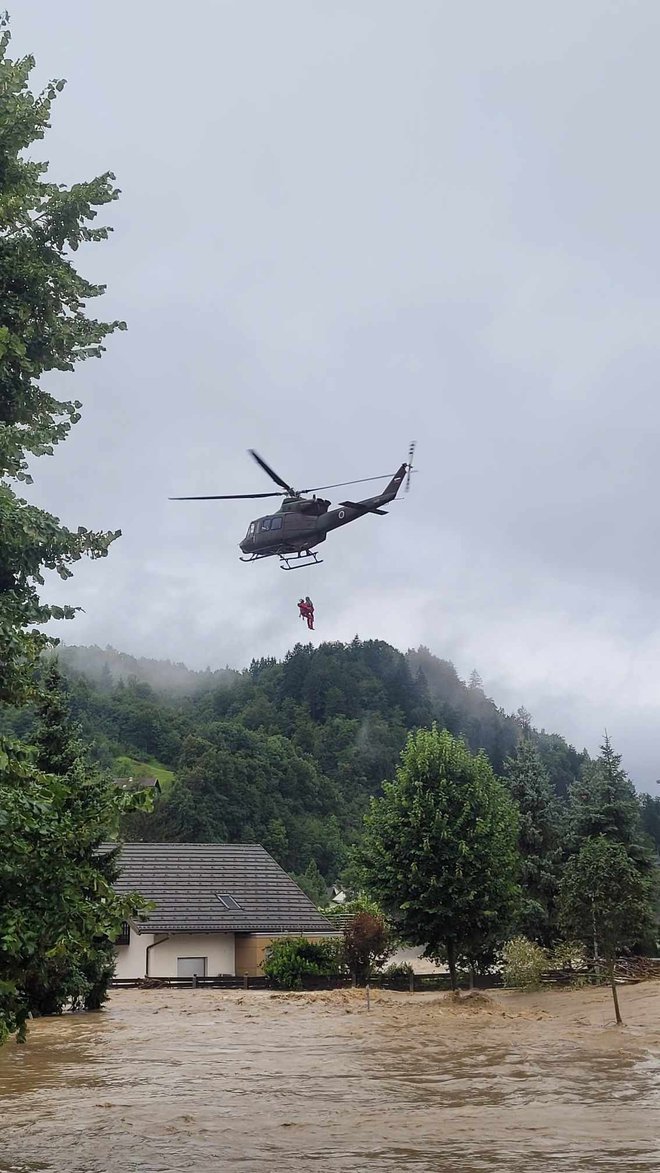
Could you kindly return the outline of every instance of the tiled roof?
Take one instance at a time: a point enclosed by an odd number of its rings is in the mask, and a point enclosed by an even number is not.
[[[138,932],[250,932],[303,934],[332,932],[334,928],[262,846],[250,844],[135,843],[124,844],[119,853],[120,876],[115,886],[120,893],[138,892],[155,905],[145,920],[134,924]]]

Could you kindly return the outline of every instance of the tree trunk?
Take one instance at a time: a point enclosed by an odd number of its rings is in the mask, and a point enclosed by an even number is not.
[[[475,967],[473,963],[469,963],[469,990],[473,992],[475,985]]]
[[[618,995],[614,971],[614,956],[608,956],[608,969],[610,980],[615,1011],[616,1021],[617,1025],[622,1025],[622,1019],[619,1006]]]
[[[592,920],[593,950],[595,970],[598,972],[598,958],[599,954],[597,937],[597,933],[595,913],[595,907],[593,898],[591,902]]]
[[[451,988],[453,992],[457,992],[456,957],[456,947],[454,942],[447,942],[446,946],[447,958],[450,975]]]

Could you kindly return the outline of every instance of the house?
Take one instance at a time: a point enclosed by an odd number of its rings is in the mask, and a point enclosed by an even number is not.
[[[116,787],[127,792],[132,792],[144,789],[152,789],[159,794],[161,793],[161,785],[158,777],[134,777],[115,777],[112,781]]]
[[[116,978],[217,976],[222,975],[258,975],[267,945],[278,936],[303,935],[314,939],[336,935],[336,930],[262,846],[249,844],[133,843],[122,845],[119,855],[120,875],[114,887],[121,893],[138,892],[154,905],[144,919],[126,923],[116,943],[117,955]]]

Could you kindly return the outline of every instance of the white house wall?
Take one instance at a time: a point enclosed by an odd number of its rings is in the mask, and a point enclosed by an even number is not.
[[[130,979],[145,977],[145,963],[146,947],[154,941],[154,934],[145,934],[139,935],[131,928],[129,946],[118,946],[116,950],[117,958],[115,968],[115,977],[121,979]]]
[[[115,974],[116,978],[143,978],[146,973],[146,947],[157,941],[149,953],[149,976],[154,977],[177,977],[177,959],[181,957],[206,957],[206,972],[208,976],[231,975],[235,974],[235,957],[234,934],[211,933],[207,934],[171,934],[162,940],[160,934],[138,934],[131,928],[130,945],[117,947],[117,960]]]

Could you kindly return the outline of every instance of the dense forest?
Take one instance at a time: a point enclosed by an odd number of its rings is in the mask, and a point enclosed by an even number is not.
[[[334,882],[344,866],[348,847],[358,834],[370,796],[380,793],[383,781],[392,777],[409,730],[434,723],[464,738],[473,752],[483,748],[499,775],[527,729],[558,799],[563,801],[589,762],[587,751],[578,752],[559,735],[533,730],[528,713],[507,714],[486,695],[476,672],[464,683],[451,663],[422,648],[404,654],[382,641],[355,640],[348,644],[297,645],[283,660],[257,659],[244,672],[194,673],[180,665],[132,659],[111,649],[63,647],[59,652],[71,710],[96,761],[117,775],[157,775],[163,790],[152,814],[138,813],[126,819],[126,837],[157,840],[226,840],[259,841],[294,875],[318,868],[327,881]],[[660,802],[645,795],[641,802],[645,830],[660,845]],[[13,732],[29,737],[31,714],[26,710],[13,719]]]

